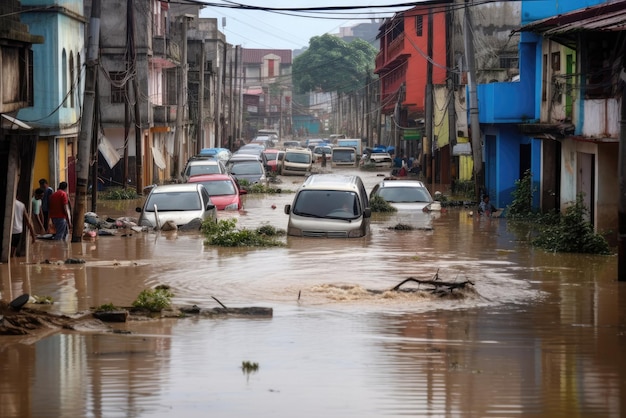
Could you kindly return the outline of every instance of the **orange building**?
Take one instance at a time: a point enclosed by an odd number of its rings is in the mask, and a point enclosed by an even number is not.
[[[426,110],[425,90],[428,78],[428,63],[430,58],[432,65],[432,81],[434,85],[445,84],[447,75],[447,29],[446,4],[432,3],[427,5],[421,5],[395,15],[380,26],[378,37],[380,41],[380,51],[376,58],[376,72],[380,77],[382,113],[391,124],[400,127],[415,127],[424,121]],[[404,140],[421,139],[421,135],[414,130],[403,137]],[[389,121],[390,116],[395,114],[393,122]],[[429,43],[429,34],[432,34],[432,43]],[[432,22],[432,30],[429,30],[429,22]]]

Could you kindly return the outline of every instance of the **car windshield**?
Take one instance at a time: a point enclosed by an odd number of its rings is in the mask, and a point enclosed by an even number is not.
[[[196,191],[189,191],[185,192],[175,192],[151,193],[145,206],[145,212],[154,212],[154,206],[156,205],[158,211],[182,211],[201,210],[202,208],[199,195]]]
[[[220,173],[219,166],[218,164],[198,164],[196,165],[190,165],[187,170],[187,177],[194,175],[203,174],[216,174]]]
[[[311,162],[311,156],[307,153],[297,153],[287,152],[285,155],[284,160],[287,162],[298,163],[302,163],[307,164]]]
[[[340,162],[349,162],[354,161],[355,156],[355,151],[351,150],[339,150],[335,149],[332,153],[332,157],[333,161]]]
[[[232,181],[228,180],[217,180],[213,181],[201,182],[205,187],[211,196],[228,195],[233,195],[238,193]]]
[[[293,213],[297,215],[321,218],[346,219],[354,219],[358,217],[360,213],[360,207],[358,198],[355,193],[347,191],[323,190],[303,190],[298,195],[293,207]]]
[[[264,153],[268,161],[269,160],[275,160],[277,157],[278,153],[276,152],[266,152]]]
[[[230,173],[234,175],[253,175],[262,174],[262,167],[261,163],[252,161],[243,161],[239,162],[231,162]]]
[[[424,188],[416,187],[383,187],[378,190],[377,194],[388,202],[399,203],[427,202],[431,202],[431,199],[428,193]]]
[[[329,147],[317,147],[314,149],[314,153],[317,154],[322,154],[322,152],[329,154],[331,153],[331,148]]]

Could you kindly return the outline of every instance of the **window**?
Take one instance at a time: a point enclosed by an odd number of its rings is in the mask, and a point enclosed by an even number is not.
[[[542,75],[543,73],[542,82],[542,101],[546,101],[547,99],[547,72],[548,58],[547,54],[544,54],[543,56]]]
[[[125,101],[125,72],[110,72],[109,76],[111,83],[111,103],[124,103]]]
[[[553,52],[551,58],[551,67],[553,71],[560,71],[561,67],[561,61],[560,52]]]
[[[420,37],[423,36],[423,15],[418,15],[414,17],[416,18],[415,19],[416,35]]]
[[[275,69],[275,61],[277,60],[268,60],[268,77],[274,77],[276,76]]]
[[[70,81],[69,89],[69,102],[70,100],[69,106],[72,108],[76,107],[75,106],[75,74],[74,59],[73,52],[70,52],[69,65],[69,83]]]
[[[67,95],[68,93],[68,74],[67,61],[67,57],[65,49],[63,49],[62,54],[62,66],[61,70],[62,84],[62,95],[63,93],[62,102],[64,107],[68,107]]]

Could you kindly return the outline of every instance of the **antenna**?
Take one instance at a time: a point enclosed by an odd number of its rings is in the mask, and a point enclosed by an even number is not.
[[[222,26],[223,28],[226,27],[226,17],[222,17]]]

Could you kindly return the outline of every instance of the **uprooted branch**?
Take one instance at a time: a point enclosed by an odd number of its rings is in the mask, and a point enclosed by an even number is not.
[[[455,289],[464,289],[468,285],[474,285],[474,283],[468,280],[462,281],[448,282],[439,280],[438,272],[429,280],[422,280],[411,277],[407,278],[391,289],[393,291],[399,291],[401,286],[409,282],[413,282],[419,285],[428,285],[433,287],[429,289],[432,293],[441,293],[444,288],[449,292],[451,292]]]

